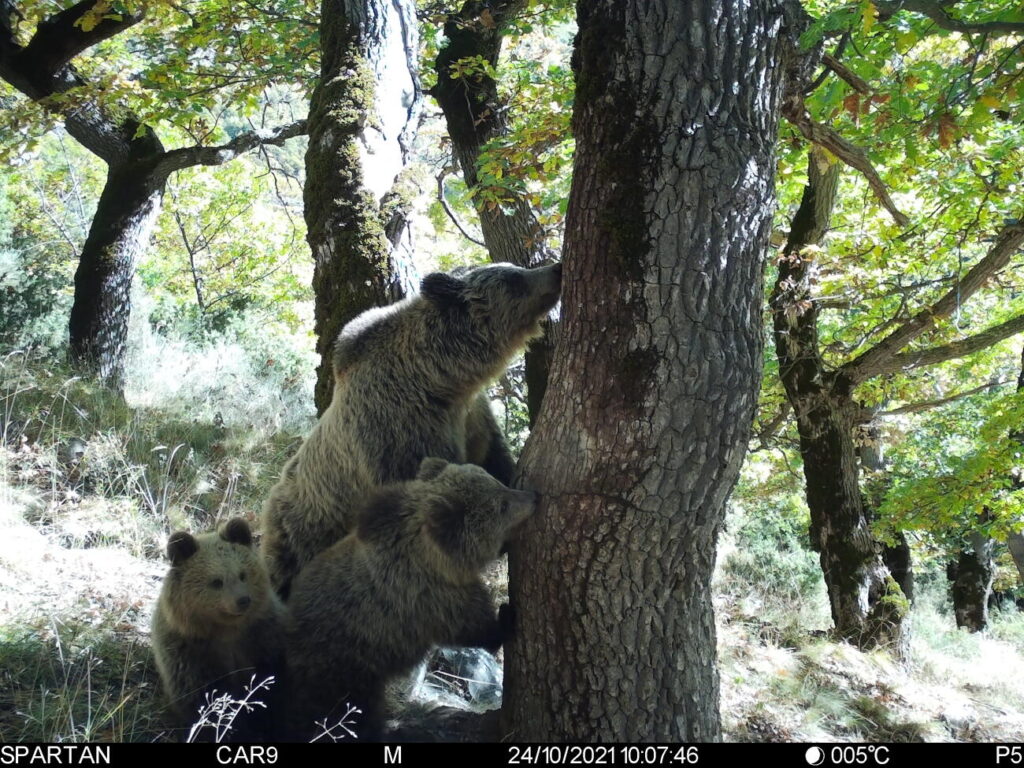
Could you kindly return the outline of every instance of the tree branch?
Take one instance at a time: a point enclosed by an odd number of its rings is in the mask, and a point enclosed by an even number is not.
[[[881,418],[911,413],[916,413],[935,408],[965,397],[990,389],[996,388],[1008,384],[1010,380],[1002,380],[986,383],[974,388],[941,398],[909,404],[895,409],[879,412],[874,412],[870,417]]]
[[[195,146],[167,151],[157,165],[156,170],[158,174],[167,175],[181,169],[198,165],[221,165],[257,147],[269,145],[279,146],[295,136],[305,135],[307,131],[306,120],[302,119],[267,132],[259,130],[241,133],[225,144],[216,146]]]
[[[54,62],[112,35],[131,24],[127,22],[100,22],[98,27],[85,34],[73,22],[94,6],[96,0],[87,0],[40,23],[30,43],[24,47],[18,44],[12,23],[14,17],[22,17],[11,0],[0,0],[0,77],[33,101],[41,101],[51,111],[61,115],[70,134],[92,152],[109,164],[113,165],[127,158],[134,147],[141,153],[162,153],[162,146],[153,132],[147,128],[141,137],[136,135],[140,124],[130,117],[117,118],[96,103],[86,103],[70,108],[56,106],[43,100],[52,95],[69,91],[86,84],[68,61],[53,69]],[[46,49],[48,45],[54,45],[54,53]],[[61,30],[67,32],[61,43]]]
[[[77,55],[90,47],[127,29],[143,20],[145,12],[144,6],[137,14],[110,14],[97,19],[94,24],[82,24],[83,19],[92,11],[98,0],[83,0],[39,23],[35,33],[20,55],[25,61],[25,65],[37,68],[38,77],[51,78]],[[114,15],[121,18],[109,18]]]
[[[975,349],[937,358],[925,357],[930,362],[921,362],[921,355],[929,352],[898,355],[899,351],[938,321],[951,315],[956,308],[981,288],[991,275],[1006,265],[1024,242],[1024,224],[1018,219],[1006,225],[987,254],[955,285],[940,299],[901,325],[884,339],[838,370],[852,384],[857,384],[882,373],[939,362],[968,354]],[[1012,331],[988,342],[987,346],[1016,332]],[[966,340],[953,345],[965,344]]]
[[[998,342],[1015,335],[1024,332],[1024,314],[981,332],[973,336],[944,345],[913,352],[896,355],[883,363],[876,375],[932,365],[953,359],[961,358],[990,347]]]
[[[986,34],[1024,34],[1024,22],[1000,21],[970,22],[951,17],[943,6],[952,4],[947,2],[936,2],[932,0],[900,0],[896,1],[876,0],[874,4],[886,17],[891,16],[901,10],[916,12],[926,16],[940,28],[965,34],[981,33]]]
[[[910,222],[909,218],[899,210],[890,196],[884,183],[868,158],[865,150],[851,143],[828,126],[815,122],[807,112],[802,95],[796,92],[789,92],[784,102],[783,115],[811,142],[826,149],[849,166],[859,171],[865,178],[878,200],[900,227],[907,227]]]
[[[451,209],[446,199],[444,191],[444,185],[445,173],[443,172],[436,177],[437,183],[437,198],[444,211],[461,234],[471,242],[480,246],[487,248],[484,242],[473,237],[466,231]]]
[[[868,83],[853,72],[844,65],[837,59],[825,53],[822,58],[822,63],[830,70],[861,94],[866,95],[870,95],[872,91]]]

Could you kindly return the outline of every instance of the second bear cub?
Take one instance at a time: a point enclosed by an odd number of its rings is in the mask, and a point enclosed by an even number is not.
[[[263,565],[253,546],[251,530],[245,520],[235,517],[217,531],[194,536],[182,530],[171,535],[166,550],[172,566],[166,577],[152,621],[152,643],[156,664],[178,725],[186,728],[195,720],[208,694],[229,694],[236,700],[243,698],[250,681],[258,683],[271,676],[279,677],[283,664],[286,612],[270,585]],[[259,707],[256,712],[241,712],[235,721],[233,737],[246,740],[272,737],[273,712]],[[268,706],[277,690],[273,685],[269,691],[259,691],[256,697]]]
[[[289,604],[295,622],[288,640],[289,715],[293,737],[308,738],[321,730],[315,723],[335,724],[349,705],[362,709],[353,726],[360,738],[375,738],[380,725],[385,684],[393,678],[411,671],[434,645],[473,646],[495,651],[502,645],[507,629],[507,610],[497,612],[480,573],[490,561],[496,559],[511,530],[535,511],[536,494],[507,488],[478,466],[450,464],[439,458],[426,458],[415,480],[383,487],[371,495],[361,511],[355,531],[313,559],[296,579]]]

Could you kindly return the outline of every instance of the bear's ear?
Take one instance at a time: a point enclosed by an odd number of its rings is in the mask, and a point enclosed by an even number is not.
[[[173,566],[177,566],[184,562],[198,551],[198,543],[192,535],[183,531],[179,531],[172,534],[168,540],[167,549],[167,555]]]
[[[220,536],[223,540],[245,546],[252,546],[252,534],[249,525],[244,519],[235,517],[224,524],[220,531]]]
[[[454,556],[461,550],[465,533],[465,520],[467,509],[465,504],[460,500],[437,498],[431,500],[427,514],[427,522],[425,529],[429,536],[442,551]]]
[[[420,288],[421,295],[442,306],[455,306],[464,304],[466,301],[464,293],[465,285],[462,281],[451,275],[439,272],[430,274],[423,278]]]
[[[432,480],[439,476],[448,465],[446,460],[436,457],[427,457],[421,462],[416,479],[427,481]]]

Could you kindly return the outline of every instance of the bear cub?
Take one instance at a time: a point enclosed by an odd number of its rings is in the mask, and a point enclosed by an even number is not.
[[[241,518],[233,518],[217,531],[194,536],[182,531],[171,534],[166,550],[172,565],[165,579],[152,622],[152,644],[157,667],[178,726],[187,729],[195,721],[208,693],[231,694],[236,700],[245,697],[245,690],[254,676],[256,684],[273,674],[275,682],[252,697],[268,706],[237,714],[232,738],[250,740],[272,737],[270,702],[278,696],[284,664],[285,609],[270,585],[263,563],[255,550],[249,525]]]
[[[334,724],[350,705],[361,710],[352,726],[361,740],[377,738],[382,723],[385,685],[393,678],[410,672],[434,645],[462,645],[497,651],[508,634],[511,615],[505,605],[497,612],[480,573],[497,556],[512,529],[534,512],[536,493],[509,489],[476,465],[455,465],[433,456],[424,460],[415,480],[385,486],[370,495],[360,510],[356,530],[314,558],[295,580],[289,605],[294,621],[287,642],[290,736],[306,740]]]
[[[413,479],[422,460],[429,456],[481,465],[502,482],[510,482],[515,464],[483,392],[488,383],[498,377],[528,340],[541,334],[540,323],[558,301],[561,287],[561,265],[525,269],[505,264],[493,264],[451,274],[433,273],[423,279],[419,295],[362,313],[343,328],[335,344],[333,360],[334,390],[332,402],[283,472],[266,503],[263,516],[263,551],[274,588],[287,600],[293,577],[318,553],[351,532],[355,526],[355,511],[364,495],[381,485]]]

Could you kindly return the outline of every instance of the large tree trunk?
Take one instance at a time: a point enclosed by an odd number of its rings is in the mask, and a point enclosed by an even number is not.
[[[975,533],[970,540],[970,546],[960,552],[956,565],[951,570],[952,581],[951,592],[957,626],[975,632],[984,630],[988,623],[988,606],[994,575],[993,552],[993,540]]]
[[[323,0],[321,7],[322,76],[313,93],[308,123],[310,140],[306,158],[305,215],[314,262],[315,326],[320,363],[314,399],[321,414],[330,403],[333,387],[331,352],[340,328],[363,311],[401,298],[407,288],[402,278],[408,271],[404,205],[398,183],[416,124],[421,100],[415,79],[416,21],[412,0]]]
[[[131,286],[138,259],[148,245],[151,231],[161,209],[166,178],[154,173],[154,157],[111,166],[75,273],[75,290],[69,325],[71,357],[75,364],[120,389],[124,372],[123,367],[131,306]]]
[[[879,544],[874,540],[860,487],[854,432],[862,411],[853,398],[850,383],[827,369],[819,351],[816,308],[811,288],[813,256],[806,246],[819,244],[827,230],[838,185],[839,167],[818,150],[812,150],[808,168],[808,181],[785,247],[771,301],[780,376],[797,420],[811,523],[811,542],[819,553],[837,635],[865,649],[886,645],[901,653],[906,649],[902,623],[907,601],[881,559]]]
[[[484,144],[506,133],[508,127],[507,106],[499,99],[497,82],[485,73],[472,77],[451,77],[451,66],[464,58],[479,57],[496,67],[504,38],[504,24],[527,6],[526,0],[500,0],[496,2],[469,1],[447,19],[443,30],[448,42],[439,52],[435,62],[437,82],[430,92],[437,100],[444,115],[454,154],[468,189],[479,186],[477,164]],[[507,205],[491,209],[479,203],[477,207],[484,243],[492,261],[512,263],[524,267],[536,266],[547,257],[542,231],[527,200],[516,194]],[[546,388],[553,345],[552,331],[546,327],[544,336],[532,342],[526,352],[527,403],[531,426],[535,423]]]
[[[541,492],[541,504],[510,551],[510,589],[518,631],[506,648],[504,731],[517,740],[697,741],[719,739],[718,682],[710,582],[724,506],[742,463],[756,402],[761,366],[761,277],[770,224],[783,50],[779,5],[768,1],[738,4],[581,0],[574,62],[577,90],[573,121],[577,147],[565,242],[562,329],[544,404],[521,461],[522,483]]]

